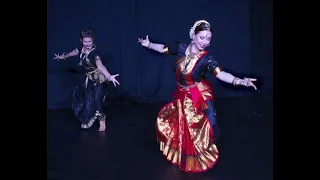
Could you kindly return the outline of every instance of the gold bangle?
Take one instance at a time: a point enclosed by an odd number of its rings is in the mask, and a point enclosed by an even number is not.
[[[168,46],[165,45],[163,48],[163,53],[165,54],[169,54],[169,51]]]
[[[235,86],[238,86],[237,81],[240,80],[241,81],[240,77],[239,79],[238,77],[237,80],[235,82]]]
[[[240,79],[235,77],[233,81],[232,80],[232,85],[237,86],[236,82],[238,82],[236,81]]]
[[[234,77],[233,81],[231,83],[233,86],[236,79],[236,77]]]

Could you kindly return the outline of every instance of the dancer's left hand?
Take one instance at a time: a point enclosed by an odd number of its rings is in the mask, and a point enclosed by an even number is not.
[[[241,85],[249,87],[251,86],[252,87],[256,90],[257,90],[256,86],[254,85],[252,81],[257,81],[257,79],[251,78],[247,78],[245,77],[244,79],[240,80],[240,85]]]
[[[119,76],[119,74],[114,74],[116,75],[110,75],[109,80],[110,82],[111,80],[116,88],[116,84],[120,85],[120,84],[116,79],[115,77]]]

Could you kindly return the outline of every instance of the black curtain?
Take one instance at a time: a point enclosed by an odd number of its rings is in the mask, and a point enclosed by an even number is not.
[[[73,88],[84,80],[84,72],[78,64],[77,58],[71,58],[65,61],[53,61],[54,53],[69,52],[79,44],[79,33],[81,29],[88,28],[92,29],[96,38],[95,43],[99,48],[105,65],[112,74],[119,73],[118,79],[122,86],[114,88],[110,83],[108,102],[113,103],[133,102],[138,103],[161,100],[170,101],[175,87],[175,75],[172,68],[174,57],[156,53],[142,47],[137,41],[137,37],[144,37],[148,34],[151,41],[161,43],[169,43],[177,41],[189,42],[189,29],[196,20],[203,19],[208,20],[213,28],[213,37],[208,51],[217,59],[224,69],[236,75],[257,77],[264,83],[260,85],[260,91],[269,91],[272,87],[272,33],[269,32],[272,27],[272,2],[268,0],[205,0],[201,1],[179,0],[163,0],[159,1],[139,0],[119,0],[115,1],[105,0],[71,0],[67,1],[59,0],[47,0],[47,100],[49,109],[68,108]],[[208,75],[209,80],[214,84],[216,97],[230,97],[256,93],[252,90],[244,88],[235,88],[230,85],[218,81]],[[267,8],[263,4],[268,4]]]

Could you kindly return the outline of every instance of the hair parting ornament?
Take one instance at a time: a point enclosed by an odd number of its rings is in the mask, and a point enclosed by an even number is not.
[[[205,23],[210,26],[208,27],[211,27],[211,25],[209,24],[210,23],[205,20],[198,20],[198,22],[197,20],[191,28],[189,32],[189,35],[192,40],[193,38],[192,37],[195,31],[196,27],[200,25],[201,23]]]

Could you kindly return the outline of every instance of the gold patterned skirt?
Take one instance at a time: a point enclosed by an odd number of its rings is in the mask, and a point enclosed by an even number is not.
[[[203,110],[207,108],[203,103],[207,100],[212,100],[212,91],[211,86],[204,82],[201,82],[193,88],[183,88],[178,86],[175,92],[175,100],[165,105],[160,111],[158,115],[156,124],[157,132],[157,138],[160,145],[160,149],[169,162],[177,166],[183,171],[188,172],[203,172],[213,167],[217,161],[219,156],[218,150],[213,140],[214,138],[214,133],[211,125]],[[202,98],[202,102],[198,100]]]

